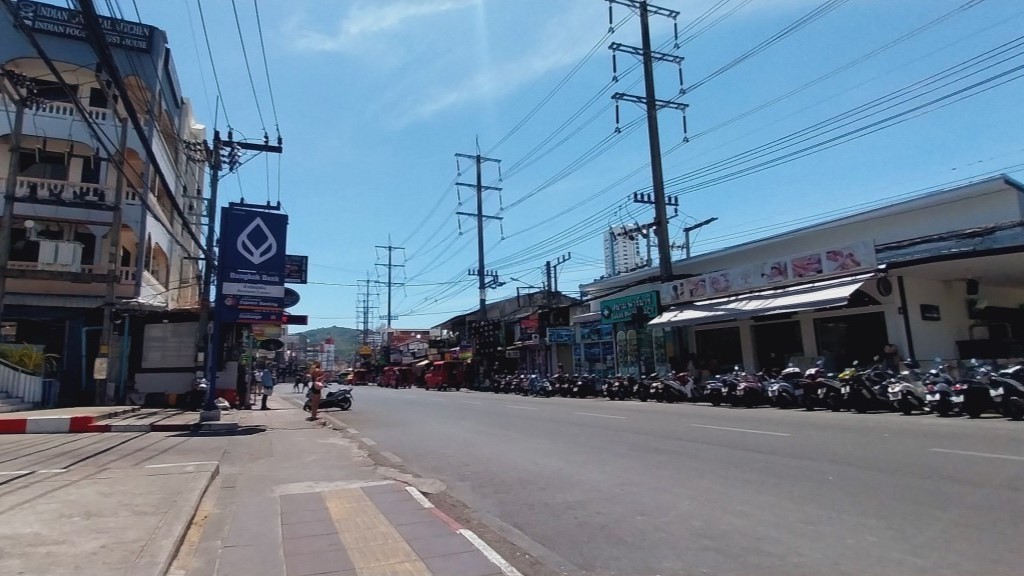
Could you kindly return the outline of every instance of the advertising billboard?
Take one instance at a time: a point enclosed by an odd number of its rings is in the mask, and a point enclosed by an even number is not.
[[[218,259],[217,317],[223,322],[268,323],[281,323],[285,292],[285,256],[288,218],[286,214],[229,206],[221,209],[220,245]]]

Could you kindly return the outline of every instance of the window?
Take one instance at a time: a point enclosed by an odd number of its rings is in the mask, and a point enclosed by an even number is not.
[[[125,268],[131,267],[132,254],[127,248],[123,247],[121,249],[120,267]]]
[[[835,372],[850,366],[854,360],[869,364],[873,357],[881,354],[888,341],[884,313],[879,312],[844,316],[821,318],[814,320],[819,353],[825,360],[825,369],[830,372]]]
[[[38,242],[28,240],[27,235],[27,231],[23,228],[11,228],[11,234],[9,258],[11,261],[24,262],[38,262],[39,246]]]
[[[100,183],[100,174],[102,165],[102,161],[96,156],[91,156],[89,157],[82,158],[82,168],[79,182],[83,183],[98,184]]]
[[[95,87],[90,89],[88,105],[93,108],[107,109],[108,105],[108,99],[105,91],[99,88]]]
[[[73,102],[73,96],[77,98],[78,86],[70,83],[67,90],[58,82],[47,80],[35,79],[36,91],[36,95],[44,101],[69,103]]]
[[[19,175],[23,177],[32,178],[66,181],[68,176],[68,170],[65,153],[61,153],[45,151],[31,152],[21,151],[19,157]]]
[[[84,232],[76,231],[73,239],[83,245],[81,257],[81,263],[84,265],[91,265],[96,264],[95,258],[96,246],[96,236],[89,232]]]
[[[709,370],[712,375],[731,372],[734,366],[742,364],[742,353],[740,339],[740,330],[737,326],[727,328],[703,329],[695,331],[696,349],[699,364],[705,369]]]

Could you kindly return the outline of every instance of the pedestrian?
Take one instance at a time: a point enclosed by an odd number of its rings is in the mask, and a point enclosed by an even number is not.
[[[262,395],[261,410],[268,410],[267,402],[268,398],[272,395],[274,387],[274,376],[272,370],[268,367],[263,370],[261,375],[262,391]]]
[[[299,393],[304,379],[301,373],[300,375],[296,375],[293,386],[293,393]]]
[[[236,376],[236,391],[238,408],[244,410],[251,409],[251,403],[249,400],[247,378],[245,366],[239,364]]]
[[[309,374],[310,389],[309,393],[310,407],[310,415],[309,420],[313,421],[318,418],[318,409],[321,398],[321,393],[323,386],[323,374],[315,363]]]

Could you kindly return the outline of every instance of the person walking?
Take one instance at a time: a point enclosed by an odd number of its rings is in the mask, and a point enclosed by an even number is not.
[[[304,376],[301,374],[297,374],[294,381],[293,386],[293,393],[299,393],[304,381]]]
[[[263,370],[261,375],[262,395],[261,410],[269,410],[267,403],[268,398],[273,394],[274,384],[274,376],[272,370],[268,367]]]
[[[243,365],[239,364],[236,377],[236,391],[238,408],[244,410],[251,409],[251,403],[249,397],[246,369]]]
[[[308,378],[310,385],[309,397],[310,403],[310,415],[309,420],[313,421],[318,418],[318,409],[321,398],[321,394],[323,387],[323,374],[320,370],[319,365],[315,364],[310,371]]]

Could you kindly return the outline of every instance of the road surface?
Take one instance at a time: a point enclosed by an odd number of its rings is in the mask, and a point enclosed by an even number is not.
[[[355,409],[339,415],[345,423],[418,474],[443,480],[452,495],[497,524],[500,531],[566,573],[633,575],[707,574],[714,575],[907,575],[1019,574],[1024,564],[1024,424],[991,418],[974,421],[921,416],[790,411],[553,398],[543,399],[485,393],[358,388],[354,391]]]

